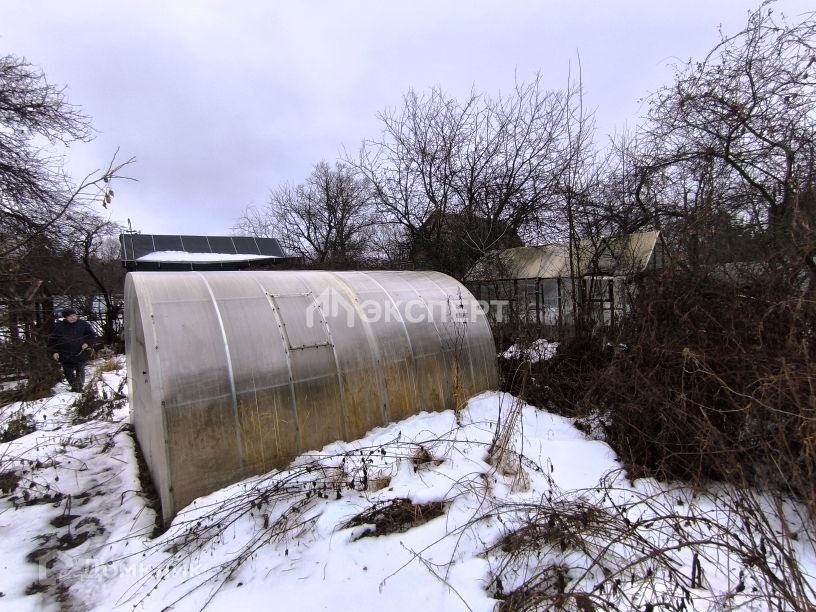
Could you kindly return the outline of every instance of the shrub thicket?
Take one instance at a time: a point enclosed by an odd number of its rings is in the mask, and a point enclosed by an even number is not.
[[[758,486],[792,494],[807,503],[812,516],[816,516],[816,395],[812,386],[816,376],[816,347],[813,336],[816,322],[816,304],[785,276],[769,269],[736,278],[710,270],[668,271],[642,285],[633,309],[615,341],[601,335],[578,337],[564,342],[554,360],[522,365],[531,369],[525,390],[509,381],[508,386],[538,405],[578,418],[580,423],[603,423],[605,437],[634,477],[645,476],[701,483],[712,479],[738,485]]]

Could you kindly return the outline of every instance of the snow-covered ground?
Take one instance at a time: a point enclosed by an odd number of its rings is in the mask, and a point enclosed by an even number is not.
[[[794,505],[786,505],[789,550],[776,550],[766,534],[782,525],[758,515],[738,516],[726,491],[697,492],[648,480],[629,481],[606,443],[586,438],[569,420],[526,405],[506,393],[490,392],[473,398],[458,412],[424,413],[373,431],[360,441],[335,443],[298,457],[287,469],[249,479],[197,500],[177,516],[168,530],[154,538],[155,515],[141,487],[126,399],[115,400],[84,422],[76,421],[77,396],[59,385],[52,398],[0,407],[0,428],[26,414],[37,430],[0,446],[0,473],[5,474],[0,499],[0,610],[197,610],[207,605],[213,610],[460,610],[487,611],[522,601],[539,603],[523,609],[601,609],[615,605],[620,609],[768,609],[768,575],[785,576],[793,558],[810,577],[816,569],[813,543],[796,520]],[[125,377],[123,370],[101,373],[97,395],[115,399]]]

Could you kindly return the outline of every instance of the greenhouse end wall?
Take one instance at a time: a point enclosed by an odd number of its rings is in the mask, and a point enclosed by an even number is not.
[[[473,394],[498,387],[496,353],[489,325],[477,302],[464,286],[444,274],[432,272],[334,272],[306,271],[244,272],[136,272],[127,275],[125,291],[128,377],[136,435],[160,497],[165,522],[194,499],[238,480],[286,465],[296,455],[334,441],[357,439],[374,427],[420,412],[453,409]]]

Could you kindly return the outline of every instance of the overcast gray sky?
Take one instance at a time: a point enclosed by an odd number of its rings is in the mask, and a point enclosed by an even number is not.
[[[379,136],[378,111],[399,105],[410,86],[421,92],[437,84],[453,95],[465,95],[472,87],[491,95],[511,89],[515,78],[528,81],[539,70],[547,88],[563,87],[580,53],[587,106],[595,108],[600,140],[611,131],[636,124],[643,96],[671,80],[670,64],[701,56],[716,43],[720,24],[727,33],[739,30],[758,3],[738,0],[628,1],[402,1],[212,2],[3,1],[0,11],[0,53],[22,56],[43,69],[51,82],[67,86],[70,100],[91,116],[98,135],[92,143],[69,150],[71,172],[78,175],[104,166],[118,147],[122,158],[137,158],[128,173],[139,182],[117,184],[111,217],[146,233],[225,234],[247,205],[263,205],[270,188],[287,181],[302,182],[315,162],[337,160],[343,146],[355,151],[363,139]],[[779,0],[775,10],[794,16],[812,8],[810,1]]]

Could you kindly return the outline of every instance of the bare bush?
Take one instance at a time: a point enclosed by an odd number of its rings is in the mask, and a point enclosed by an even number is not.
[[[365,496],[388,480],[403,461],[418,471],[440,451],[438,447],[450,446],[453,441],[440,439],[422,443],[395,440],[389,443],[331,455],[307,454],[286,468],[268,475],[250,480],[227,499],[211,502],[195,503],[176,518],[171,529],[146,548],[148,553],[165,555],[153,571],[132,585],[131,590],[122,597],[142,604],[158,588],[163,576],[178,567],[192,566],[206,551],[222,542],[226,534],[248,518],[255,526],[227,560],[205,570],[190,580],[187,591],[181,594],[178,601],[200,589],[207,591],[206,605],[230,582],[239,570],[265,546],[283,544],[288,555],[288,546],[297,546],[307,539],[321,513],[319,503],[323,500],[339,500],[348,495]],[[430,505],[424,510],[408,509],[398,502],[378,508],[383,527],[388,524],[418,524],[423,516],[428,520],[439,514],[442,506]],[[374,518],[375,510],[358,516]]]
[[[666,479],[682,479],[700,483],[713,478],[735,484],[768,487],[791,494],[805,501],[816,517],[816,414],[813,403],[812,381],[816,375],[816,350],[810,337],[816,317],[816,305],[804,298],[778,292],[772,278],[757,278],[755,285],[743,287],[719,277],[676,274],[669,281],[645,287],[640,306],[629,324],[625,340],[630,350],[615,357],[608,367],[602,368],[575,406],[583,414],[602,406],[614,415],[606,437],[635,475],[647,474]]]
[[[540,610],[699,609],[700,605],[721,609],[756,603],[777,610],[807,610],[816,602],[812,576],[805,574],[794,553],[796,534],[804,524],[791,508],[768,513],[770,501],[760,494],[729,488],[705,495],[680,486],[637,491],[616,489],[613,475],[594,490],[556,492],[535,504],[503,504],[496,515],[506,527],[505,534],[485,552],[491,564],[491,588],[503,611]],[[730,586],[725,593],[711,594],[710,584],[724,580]]]

